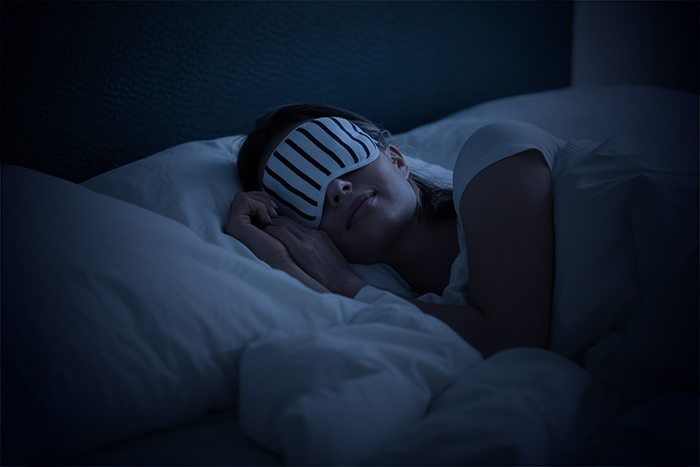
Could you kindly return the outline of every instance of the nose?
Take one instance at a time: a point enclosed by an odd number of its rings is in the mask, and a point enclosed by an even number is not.
[[[336,178],[330,182],[327,188],[326,195],[327,201],[330,205],[334,206],[338,206],[342,201],[344,197],[352,192],[352,184],[348,181],[344,180],[340,178]]]

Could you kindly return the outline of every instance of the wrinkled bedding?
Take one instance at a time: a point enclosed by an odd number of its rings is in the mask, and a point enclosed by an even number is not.
[[[637,464],[698,463],[698,96],[647,87],[570,88],[510,98],[476,106],[396,137],[415,154],[408,164],[449,185],[451,167],[467,137],[481,125],[501,118],[527,121],[571,142],[565,151],[570,163],[554,188],[557,248],[555,307],[550,350],[511,349],[485,359],[443,323],[380,287],[411,296],[401,277],[385,266],[354,267],[377,287],[365,287],[355,299],[314,292],[257,260],[247,248],[222,232],[233,194],[242,188],[234,174],[240,135],[184,144],[104,174],[78,185],[26,169],[2,166],[2,386],[3,464],[62,463],[101,448],[87,464],[172,463],[172,458],[126,456],[135,445],[114,445],[134,440],[141,449],[165,430],[201,423],[207,417],[236,409],[241,433],[261,447],[261,457],[239,462],[269,464],[272,458],[290,464]],[[211,437],[208,445],[191,432],[207,463],[232,462],[241,443],[232,429]],[[185,435],[168,438],[175,452],[186,451]],[[181,463],[202,463],[193,449]]]
[[[560,153],[554,188],[556,252],[554,303],[550,352],[527,349],[507,350],[484,361],[455,336],[430,333],[428,340],[418,320],[429,318],[399,302],[386,316],[354,319],[347,326],[322,330],[306,336],[271,335],[247,347],[242,359],[240,400],[242,429],[255,440],[280,453],[292,464],[517,464],[572,463],[572,450],[578,443],[573,431],[580,411],[589,412],[588,428],[601,427],[631,407],[669,391],[697,387],[697,332],[698,317],[697,298],[697,256],[698,228],[696,216],[698,199],[697,174],[688,174],[638,144],[616,136],[602,143],[585,140],[570,142]],[[600,360],[617,379],[608,406],[592,408],[584,398],[603,371]],[[682,422],[684,413],[697,413],[697,397],[675,407],[665,415]],[[693,424],[672,424],[664,428],[681,438]],[[386,302],[385,293],[365,290],[356,298],[379,297]],[[692,459],[692,443],[676,452],[680,458]],[[412,310],[416,317],[410,321],[402,316]],[[300,384],[269,384],[279,379]],[[596,461],[588,451],[584,462]],[[639,446],[642,456],[652,448]]]
[[[485,360],[454,333],[438,325],[421,312],[375,289],[362,291],[359,298],[377,305],[344,326],[300,336],[271,335],[247,347],[241,362],[240,423],[244,432],[271,450],[284,453],[286,462],[293,465],[480,464],[514,464],[551,463],[558,448],[569,439],[577,411],[588,384],[588,374],[576,364],[551,352],[534,349],[512,349]],[[270,384],[280,379],[287,384]]]

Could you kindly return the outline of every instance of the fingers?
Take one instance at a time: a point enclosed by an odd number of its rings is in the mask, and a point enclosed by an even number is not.
[[[245,223],[250,223],[252,217],[257,217],[266,225],[271,224],[271,219],[278,216],[276,203],[270,197],[267,193],[261,192],[240,192],[235,195],[231,205],[231,210],[230,217],[237,221]]]
[[[325,232],[318,230],[310,229],[285,216],[280,216],[272,220],[271,224],[265,227],[265,231],[283,243],[289,250],[297,261],[305,262],[307,256],[318,256],[319,251],[336,250],[335,245],[330,238]]]
[[[262,227],[271,223],[272,219],[277,217],[276,205],[267,193],[261,192],[238,192],[231,201],[229,218],[224,232],[236,238],[242,235],[241,229],[246,229],[257,223]]]
[[[271,225],[275,227],[280,227],[287,230],[291,233],[293,233],[296,237],[300,238],[309,231],[312,229],[308,229],[302,226],[295,221],[288,217],[284,216],[280,216],[271,221]]]
[[[304,238],[304,233],[296,229],[292,226],[280,220],[283,217],[278,217],[272,221],[272,223],[264,228],[265,232],[271,235],[279,240],[287,246],[296,249],[305,243]]]
[[[317,247],[317,238],[314,230],[306,229],[290,219],[281,216],[274,219],[271,224],[265,227],[264,231],[278,240],[285,245],[295,260],[304,262],[308,257],[312,255]]]
[[[245,208],[242,212],[243,215],[247,215],[249,218],[254,216],[259,218],[266,225],[270,224],[273,217],[279,216],[276,210],[277,206],[267,193],[261,192],[252,192],[245,194],[241,194],[240,198],[242,198],[241,206]],[[247,209],[247,213],[244,210]]]

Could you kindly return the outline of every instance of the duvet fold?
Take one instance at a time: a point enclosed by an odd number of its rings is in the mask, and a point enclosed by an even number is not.
[[[283,454],[287,463],[293,465],[348,465],[397,463],[404,464],[461,463],[475,460],[498,459],[507,463],[546,462],[551,459],[551,451],[569,432],[587,384],[587,373],[577,365],[549,351],[532,349],[519,349],[501,353],[487,360],[443,323],[387,292],[366,287],[357,298],[370,302],[349,324],[303,335],[290,336],[280,332],[271,333],[247,346],[241,361],[239,399],[241,428],[248,436],[270,449]]]

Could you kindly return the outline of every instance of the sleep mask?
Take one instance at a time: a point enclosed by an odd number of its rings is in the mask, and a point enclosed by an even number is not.
[[[349,120],[336,117],[324,117],[307,122],[293,130],[272,153],[265,167],[262,180],[262,187],[277,203],[279,213],[289,217],[309,228],[316,229],[320,224],[327,187],[331,181],[342,175],[365,166],[376,159],[379,153],[378,143]]]

